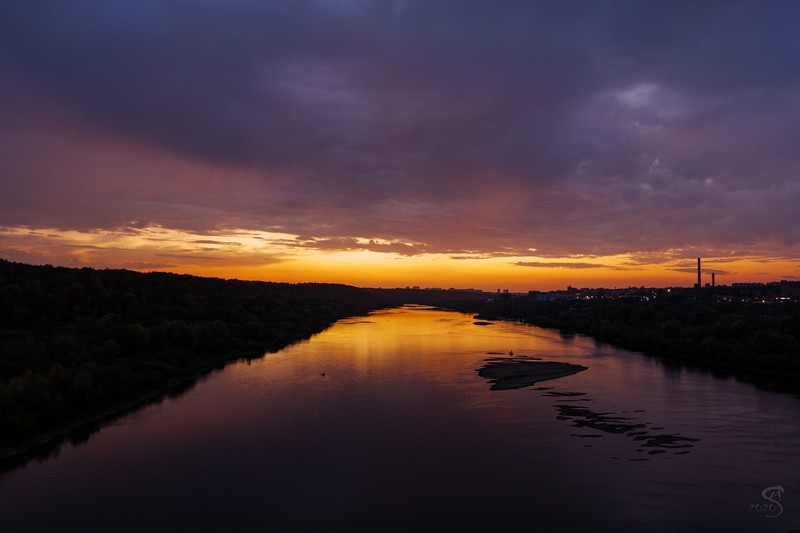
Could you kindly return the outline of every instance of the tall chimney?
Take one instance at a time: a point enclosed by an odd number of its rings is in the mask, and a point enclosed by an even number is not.
[[[712,272],[712,280],[711,284],[712,288],[715,287],[715,274],[716,273]]]
[[[698,288],[702,287],[701,282],[701,258],[697,258],[697,286]]]

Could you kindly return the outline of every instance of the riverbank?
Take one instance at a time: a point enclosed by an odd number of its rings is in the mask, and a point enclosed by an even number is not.
[[[381,298],[357,288],[332,284],[294,284],[239,281],[160,273],[145,274],[123,270],[74,269],[29,265],[0,261],[0,448],[11,455],[119,411],[141,403],[180,383],[201,376],[224,365],[230,354],[260,354],[277,350],[324,330],[337,320],[392,305]]]
[[[115,419],[152,402],[158,400],[172,392],[188,385],[193,385],[195,381],[207,374],[188,377],[174,382],[162,388],[150,390],[134,398],[87,413],[78,418],[66,421],[50,430],[31,438],[14,444],[10,446],[0,447],[0,471],[5,462],[9,461],[24,460],[43,448],[55,445],[59,445],[71,435],[83,429]]]
[[[71,420],[67,420],[48,431],[8,446],[0,446],[0,470],[3,470],[7,463],[23,462],[32,456],[37,456],[42,449],[52,448],[53,452],[71,436],[88,428],[99,427],[105,422],[109,422],[154,402],[160,402],[163,398],[172,394],[185,392],[192,388],[197,382],[215,371],[223,368],[226,364],[242,360],[248,360],[266,356],[269,352],[253,352],[243,355],[234,355],[223,358],[223,365],[210,368],[207,372],[199,373],[173,380],[164,386],[152,389],[144,392],[135,397],[100,408]],[[296,343],[306,339],[300,339]]]
[[[486,302],[465,302],[447,307],[462,312],[475,313],[475,320],[503,319],[519,321],[544,328],[556,329],[565,334],[579,333],[622,348],[669,360],[679,361],[754,379],[769,378],[800,386],[800,304],[790,302],[771,305],[721,302],[685,297],[639,302],[608,300],[541,302],[526,299]]]

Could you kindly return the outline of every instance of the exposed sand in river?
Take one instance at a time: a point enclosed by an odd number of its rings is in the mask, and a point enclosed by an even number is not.
[[[584,366],[558,362],[538,361],[523,357],[488,358],[485,365],[477,370],[479,376],[486,378],[491,384],[491,390],[503,390],[530,387],[539,382],[562,378],[586,370]]]

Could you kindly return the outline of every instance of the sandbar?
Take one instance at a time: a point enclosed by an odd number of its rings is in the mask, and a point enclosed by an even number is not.
[[[491,358],[486,360],[485,365],[477,370],[479,376],[486,378],[491,385],[490,390],[505,390],[529,387],[539,382],[562,378],[587,370],[588,367],[567,363],[547,361],[538,361],[525,358]]]

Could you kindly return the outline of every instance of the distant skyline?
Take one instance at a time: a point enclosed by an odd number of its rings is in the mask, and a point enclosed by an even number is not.
[[[447,0],[140,1],[6,1],[0,9],[0,258],[31,263],[154,270],[271,281],[312,281],[390,287],[411,285],[521,291],[567,287],[692,286],[698,257],[703,257],[704,277],[715,271],[717,284],[800,279],[800,84],[800,3],[791,1],[669,2],[606,1],[514,2]]]

